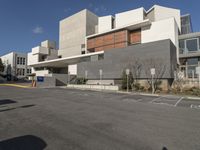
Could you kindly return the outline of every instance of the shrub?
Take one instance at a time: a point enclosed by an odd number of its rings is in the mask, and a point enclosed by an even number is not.
[[[127,88],[127,77],[125,69],[122,73],[122,81],[121,88],[124,90],[128,89]],[[133,77],[132,73],[130,71],[130,74],[128,76],[128,88],[131,89],[132,89]]]
[[[77,84],[86,84],[87,80],[88,79],[82,78],[77,78],[76,81]]]

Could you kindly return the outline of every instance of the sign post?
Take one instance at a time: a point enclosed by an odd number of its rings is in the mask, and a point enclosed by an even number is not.
[[[70,72],[68,72],[68,84],[70,84]]]
[[[154,78],[155,72],[155,68],[151,68],[150,70],[151,74],[152,79],[151,77],[152,82],[151,80],[152,86],[152,94],[156,93],[155,92],[154,85]]]
[[[127,81],[127,93],[129,90],[129,79],[130,69],[126,69]]]
[[[199,87],[200,89],[200,66],[196,67],[196,74],[198,74],[198,79]]]
[[[88,71],[86,69],[85,71],[85,79],[87,79],[88,75]]]
[[[103,70],[101,69],[99,70],[100,80],[100,84],[102,84],[102,80]]]

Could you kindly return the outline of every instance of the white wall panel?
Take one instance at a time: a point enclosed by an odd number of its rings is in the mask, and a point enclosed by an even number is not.
[[[144,20],[144,8],[139,8],[134,10],[123,12],[124,13],[119,13],[115,15],[116,24],[116,28],[124,26],[135,22],[142,21]]]

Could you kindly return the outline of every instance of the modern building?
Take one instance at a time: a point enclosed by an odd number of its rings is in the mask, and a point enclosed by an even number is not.
[[[193,32],[192,24],[191,19],[191,18],[190,14],[186,14],[186,15],[181,16],[181,34],[188,34]]]
[[[9,77],[11,80],[16,79],[18,79],[26,77],[26,76],[31,74],[31,67],[28,67],[27,64],[27,54],[23,53],[13,52],[10,53],[0,57],[1,58],[4,65],[5,65],[4,74],[5,75],[9,76]]]
[[[186,79],[191,78],[196,78],[197,76],[196,71],[196,67],[199,66],[200,66],[200,32],[194,32],[196,33],[191,33],[180,35],[179,37],[180,55],[179,53],[180,63],[180,68],[185,74]]]
[[[96,15],[88,10],[84,10],[73,15],[61,21],[60,22],[58,55],[55,59],[42,61],[39,59],[33,59],[33,56],[39,58],[40,52],[35,53],[33,48],[31,53],[29,53],[29,66],[33,67],[37,76],[49,76],[49,74],[61,74],[70,79],[71,75],[79,77],[85,77],[88,79],[88,83],[93,84],[98,84],[100,79],[100,72],[103,73],[101,81],[102,84],[117,84],[121,77],[122,71],[128,68],[131,69],[130,63],[133,63],[133,59],[140,59],[142,63],[148,60],[152,60],[159,66],[165,65],[166,70],[161,77],[169,86],[172,82],[174,77],[174,73],[179,63],[179,36],[182,32],[181,14],[179,9],[169,8],[155,5],[147,11],[143,8],[140,8],[116,14],[114,16],[110,15],[100,17]],[[143,64],[140,77],[141,80],[151,78],[151,74],[146,74],[145,65]],[[149,67],[156,67],[153,64]],[[156,72],[158,72],[159,68],[156,68]],[[162,64],[158,64],[158,62],[162,62]]]
[[[39,63],[39,62],[43,62],[53,60],[58,58],[58,52],[56,47],[56,43],[55,41],[51,41],[47,40],[43,42],[41,42],[41,45],[36,47],[32,48],[32,50],[29,54],[28,52],[28,65],[32,64],[36,62]],[[37,73],[37,76],[43,76],[47,74],[49,74],[52,69],[50,67],[49,69],[37,68],[32,67],[32,73]]]

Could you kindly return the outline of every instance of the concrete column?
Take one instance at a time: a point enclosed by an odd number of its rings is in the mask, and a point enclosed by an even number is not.
[[[186,62],[186,69],[185,67],[186,75],[186,79],[188,79],[188,62]]]

